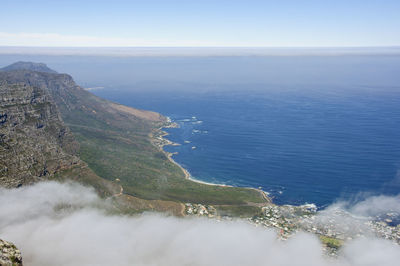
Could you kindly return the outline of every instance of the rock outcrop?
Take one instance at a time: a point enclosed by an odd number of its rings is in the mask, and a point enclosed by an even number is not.
[[[0,239],[0,265],[3,266],[23,266],[21,253],[14,244],[11,243]]]
[[[42,88],[34,86],[29,83],[22,80],[16,81],[14,77],[18,76],[18,72],[0,72],[0,185],[6,187],[16,187],[34,182],[39,179],[51,177],[62,170],[70,168],[78,163],[79,159],[72,154],[78,149],[78,144],[74,139],[70,131],[64,124],[61,118],[57,107],[54,103],[49,92]]]

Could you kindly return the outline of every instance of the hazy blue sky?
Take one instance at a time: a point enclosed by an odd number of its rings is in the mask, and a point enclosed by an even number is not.
[[[26,46],[265,46],[269,47],[286,46],[400,46],[400,0],[335,0],[330,1],[320,0],[278,0],[274,1],[240,0],[199,0],[195,1],[161,0],[126,1],[122,0],[107,1],[99,0],[70,0],[66,1],[42,0],[34,1],[24,0],[0,0],[1,7],[0,26],[0,45],[5,46],[21,45]]]

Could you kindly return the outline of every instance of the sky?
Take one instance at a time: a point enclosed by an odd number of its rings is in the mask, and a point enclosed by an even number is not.
[[[400,0],[337,0],[333,1],[313,0],[195,0],[148,0],[136,1],[116,0],[112,1],[96,0],[39,0],[35,1],[25,0],[0,0],[1,9],[0,24],[0,46],[101,47],[212,47],[343,47],[376,46],[400,46]]]

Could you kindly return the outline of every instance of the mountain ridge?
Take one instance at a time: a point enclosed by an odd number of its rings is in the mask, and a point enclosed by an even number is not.
[[[56,168],[65,170],[49,172],[51,178],[71,178],[92,185],[105,196],[113,196],[113,200],[119,204],[123,210],[129,211],[142,209],[169,210],[176,214],[183,214],[183,203],[188,202],[207,204],[248,206],[254,209],[254,205],[262,204],[268,202],[259,191],[252,189],[205,185],[186,179],[184,173],[181,168],[168,159],[168,154],[155,144],[154,140],[162,136],[161,128],[169,123],[166,117],[154,112],[136,109],[102,99],[89,92],[76,84],[71,76],[67,74],[63,74],[33,71],[28,69],[15,69],[6,71],[0,71],[0,80],[8,86],[5,90],[9,95],[12,91],[9,86],[15,86],[22,93],[28,88],[33,91],[39,91],[46,96],[48,106],[52,107],[52,117],[57,117],[57,122],[65,128],[65,132],[71,131],[71,141],[61,142],[59,146],[52,146],[52,150],[58,150],[69,158],[74,158],[78,162],[75,167],[64,168],[60,167]],[[26,100],[27,107],[31,108],[36,101]],[[21,108],[21,103],[16,102],[13,108]],[[41,130],[50,126],[46,124],[36,130]],[[30,134],[20,135],[26,140]],[[48,137],[49,141],[60,134],[56,133],[53,137]],[[37,165],[37,159],[32,165]],[[1,101],[5,103],[4,96]]]
[[[56,73],[58,72],[54,70],[49,68],[46,64],[42,63],[38,63],[23,61],[19,61],[17,62],[12,64],[0,69],[0,70],[4,71],[21,70],[28,70],[40,72],[52,73]]]

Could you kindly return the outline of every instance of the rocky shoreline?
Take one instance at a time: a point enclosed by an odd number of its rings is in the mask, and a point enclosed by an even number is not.
[[[394,226],[379,217],[358,218],[351,216],[351,214],[343,210],[338,209],[324,218],[324,211],[319,211],[315,205],[311,204],[307,204],[299,206],[289,205],[275,205],[265,192],[256,188],[250,188],[262,194],[266,202],[260,205],[261,209],[261,213],[246,220],[256,226],[262,226],[268,228],[273,228],[277,230],[279,239],[285,240],[289,238],[299,231],[309,232],[318,236],[325,247],[328,254],[335,255],[337,251],[345,242],[361,236],[371,236],[389,240],[400,246],[400,225]],[[178,166],[185,173],[185,177],[191,181],[214,186],[232,186],[227,185],[210,183],[197,180],[192,177],[189,172],[172,158],[175,153],[166,152],[163,147],[167,145],[177,146],[181,145],[164,138],[170,134],[162,130],[165,128],[175,128],[180,126],[167,118],[167,123],[157,130],[157,134],[153,137],[154,143],[168,158],[172,162]],[[203,216],[216,219],[232,219],[232,217],[220,216],[215,206],[198,204],[186,203],[184,214],[187,216]],[[348,221],[347,225],[340,224],[340,221]]]
[[[206,185],[215,186],[228,187],[232,187],[234,186],[223,184],[219,184],[207,182],[195,179],[188,170],[183,167],[172,158],[176,153],[171,153],[164,150],[163,146],[180,146],[181,144],[173,142],[164,137],[170,134],[162,129],[167,128],[179,128],[179,125],[171,120],[169,117],[166,117],[166,122],[149,137],[153,140],[153,144],[159,148],[162,153],[164,153],[171,162],[176,165],[182,170],[184,174],[186,179],[190,180],[190,181]],[[261,194],[266,203],[271,203],[272,201],[267,192],[257,188],[247,187],[244,188],[254,190]]]

